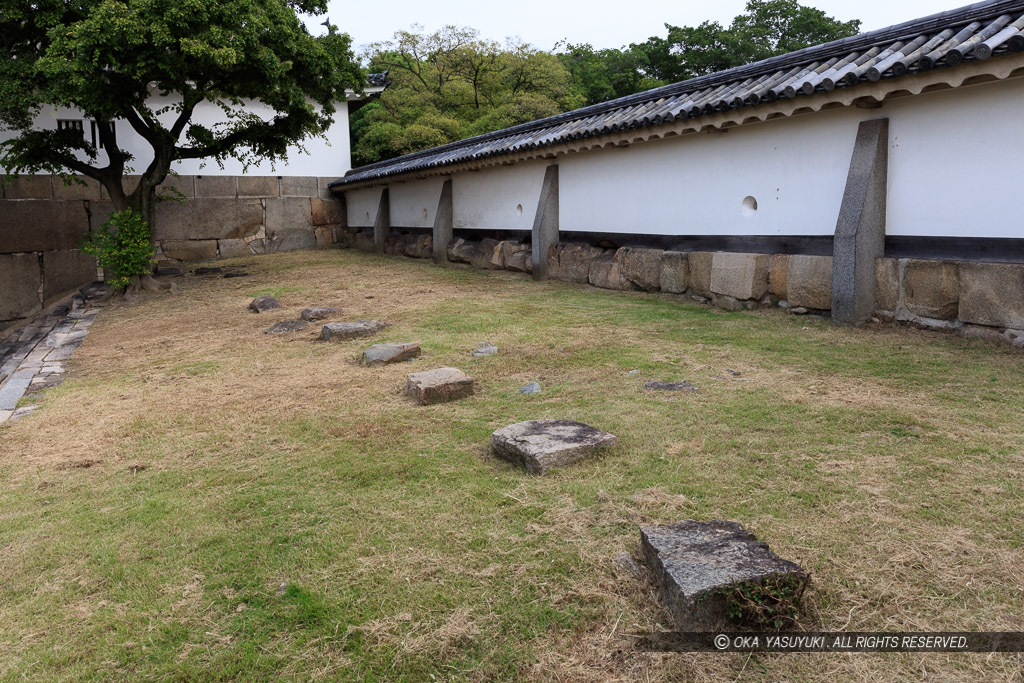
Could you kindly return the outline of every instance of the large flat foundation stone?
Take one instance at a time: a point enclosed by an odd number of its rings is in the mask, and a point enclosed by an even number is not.
[[[534,473],[543,474],[553,467],[565,466],[589,455],[602,448],[613,446],[617,443],[616,436],[576,421],[546,419],[521,422],[495,431],[491,437],[492,448],[497,456],[521,464]]]
[[[796,564],[778,557],[770,551],[768,546],[736,522],[716,520],[705,522],[686,520],[663,526],[641,527],[642,551],[658,582],[662,598],[680,631],[707,631],[720,630],[730,625],[730,596],[742,585],[772,583],[793,586],[797,601],[808,578],[808,573]]]
[[[414,373],[407,375],[407,391],[420,405],[427,405],[448,402],[471,396],[473,392],[473,379],[457,368],[446,367]]]
[[[388,326],[386,322],[374,320],[361,320],[363,321],[328,323],[321,328],[320,340],[325,341],[337,342],[361,337],[372,336]]]

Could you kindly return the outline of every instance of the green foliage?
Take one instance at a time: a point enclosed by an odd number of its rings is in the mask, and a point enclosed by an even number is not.
[[[428,35],[415,25],[410,31],[398,31],[392,41],[370,45],[366,57],[371,71],[388,71],[392,83],[379,100],[360,109],[352,116],[353,160],[355,165],[361,165],[428,148],[572,109],[585,102],[571,89],[571,75],[555,55],[537,50],[530,45],[512,41],[501,45],[495,41],[480,39],[477,30],[447,26]]]
[[[795,624],[799,613],[800,602],[809,582],[809,576],[796,574],[787,574],[758,582],[754,581],[738,583],[721,590],[726,602],[726,611],[729,618],[742,626],[757,629],[778,629]]]
[[[573,90],[589,105],[639,92],[663,85],[663,82],[645,75],[642,71],[644,64],[644,54],[629,48],[624,50],[612,49],[595,50],[590,44],[566,44],[564,52],[558,54],[558,58],[571,73]]]
[[[668,82],[676,82],[757,61],[769,57],[856,34],[860,28],[860,20],[842,22],[828,16],[821,10],[800,5],[796,0],[748,0],[744,14],[738,15],[727,29],[717,22],[706,21],[695,27],[681,27],[665,24],[668,34],[666,38],[654,37],[629,47],[643,60],[642,70],[650,77]]]
[[[154,261],[154,249],[151,242],[149,225],[140,214],[130,209],[113,214],[100,228],[89,235],[83,245],[85,251],[96,258],[100,267],[104,269],[107,284],[119,289],[126,288],[130,283],[132,277],[148,274]]]
[[[323,13],[327,0],[186,0],[178,3],[155,0],[0,0],[0,53],[11,56],[0,61],[0,126],[17,134],[0,145],[0,165],[10,173],[50,172],[65,175],[82,174],[103,182],[118,210],[133,206],[151,221],[154,192],[174,160],[239,157],[246,163],[283,158],[289,145],[326,132],[346,88],[360,89],[363,81],[347,35],[333,32],[319,38],[309,34],[296,13]],[[133,158],[119,147],[108,121],[129,127],[152,146],[155,158],[141,172],[137,188],[129,196],[122,190],[122,178]],[[98,145],[75,130],[33,130],[32,122],[41,111],[60,107],[72,108],[98,124]],[[192,121],[193,110],[202,102],[216,103],[224,113],[222,123],[201,125]],[[253,114],[249,101],[269,106],[274,115],[265,119]]]

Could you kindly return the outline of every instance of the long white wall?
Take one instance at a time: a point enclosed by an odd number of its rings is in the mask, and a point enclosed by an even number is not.
[[[497,230],[519,230],[530,231],[533,226],[547,162],[535,161],[508,166],[490,168],[479,171],[460,174],[453,179],[452,192],[454,227],[458,229]]]
[[[389,216],[391,225],[396,226],[414,228],[432,228],[434,223],[438,205],[445,178],[438,177],[412,182],[392,184],[389,190]]]
[[[233,158],[223,161],[223,168],[214,160],[189,160],[174,162],[171,169],[182,175],[228,175],[342,177],[351,167],[348,110],[348,101],[336,102],[337,109],[332,127],[328,131],[325,138],[309,138],[300,146],[289,146],[286,161],[273,164],[266,162],[251,165],[246,170],[239,160]],[[134,174],[142,173],[153,158],[151,147],[124,121],[115,121],[116,135],[120,147],[135,157],[129,164]],[[91,140],[90,121],[79,111],[66,108],[47,108],[41,111],[34,124],[38,130],[56,129],[58,119],[80,120],[83,124],[83,135]],[[224,121],[223,111],[211,102],[202,102],[196,108],[192,120],[196,123],[209,127]],[[273,109],[259,102],[246,102],[246,110],[268,121],[273,115]],[[155,97],[153,103],[154,110],[171,104],[173,99]],[[168,127],[173,123],[174,113],[169,112],[159,117]],[[95,164],[102,166],[107,164],[106,154],[101,151]],[[0,140],[10,139],[14,135],[11,131],[0,130]]]

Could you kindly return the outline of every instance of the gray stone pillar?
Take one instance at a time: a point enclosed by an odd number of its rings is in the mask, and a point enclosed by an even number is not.
[[[452,196],[452,179],[446,179],[443,184],[432,231],[433,257],[434,264],[443,265],[448,264],[447,248],[453,237],[453,230],[454,222]]]
[[[549,248],[559,242],[559,203],[558,180],[558,164],[551,164],[546,169],[532,231],[532,273],[535,280],[547,279]]]
[[[380,253],[384,252],[384,244],[391,231],[389,204],[389,190],[386,186],[382,191],[379,205],[374,226],[374,251]]]
[[[832,305],[833,322],[856,325],[865,323],[874,311],[874,260],[884,255],[886,224],[888,118],[860,122],[834,237]]]

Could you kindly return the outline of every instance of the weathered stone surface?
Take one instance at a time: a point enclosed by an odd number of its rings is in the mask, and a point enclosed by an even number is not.
[[[744,302],[732,296],[712,292],[711,297],[711,302],[715,307],[732,312],[741,311],[745,309]]]
[[[666,391],[694,391],[698,388],[691,383],[686,381],[676,382],[654,381],[649,381],[644,384],[645,390]]]
[[[310,307],[303,309],[300,313],[300,319],[311,322],[340,317],[343,309],[335,307]]]
[[[160,240],[239,239],[256,235],[263,224],[264,210],[260,199],[220,199],[201,198],[182,202],[159,202],[156,209],[157,219],[156,239]]]
[[[41,307],[38,295],[40,283],[40,268],[39,259],[36,254],[0,254],[0,314],[0,320],[12,320],[39,311]]]
[[[875,262],[875,310],[891,313],[895,312],[898,306],[899,292],[899,264],[897,259],[891,258],[878,258]]]
[[[65,184],[64,180],[58,177],[52,179],[53,198],[56,200],[86,200],[99,201],[101,197],[99,181],[83,176],[76,176],[77,180],[85,183],[73,182],[70,184]]]
[[[662,598],[680,631],[705,631],[720,630],[730,626],[728,593],[742,585],[782,582],[791,592],[797,602],[810,575],[795,563],[779,558],[762,542],[738,523],[718,520],[706,522],[686,520],[667,525],[641,528],[641,545],[644,558],[656,577]]]
[[[0,253],[59,250],[80,248],[82,242],[89,229],[88,216],[83,201],[4,201],[0,208]]]
[[[252,252],[247,241],[240,239],[223,239],[218,241],[218,251],[221,258],[232,258],[252,255]]]
[[[320,340],[334,342],[375,335],[389,325],[385,322],[374,320],[363,320],[361,321],[349,322],[327,323],[322,327]]]
[[[635,290],[639,288],[624,275],[623,248],[616,251],[609,251],[590,261],[589,278],[589,283],[594,286],[607,289],[626,290]]]
[[[473,379],[460,370],[455,368],[446,367],[437,369],[415,373],[407,375],[407,391],[420,405],[427,405],[452,401],[467,397],[472,395],[474,386]]]
[[[426,234],[417,235],[411,236],[412,239],[408,240],[404,246],[404,254],[411,258],[431,258],[433,255],[433,240],[432,235]]]
[[[359,231],[355,234],[354,243],[355,248],[361,251],[371,252],[374,251],[374,237],[372,232]]]
[[[252,312],[259,313],[269,310],[281,308],[280,302],[274,296],[260,296],[252,300],[249,305],[249,308]]]
[[[949,262],[908,259],[903,262],[902,284],[903,288],[903,305],[906,311],[913,315],[943,320],[952,320],[957,318],[959,303],[959,279],[957,265]]]
[[[86,284],[93,282],[97,279],[97,267],[96,260],[91,256],[80,250],[65,250],[43,252],[43,288],[44,306],[54,301],[57,297]]]
[[[710,297],[711,293],[711,280],[714,252],[690,252],[688,255],[688,261],[690,277],[690,287],[693,295],[704,297]]]
[[[589,283],[589,272],[592,261],[606,253],[603,249],[580,243],[560,243],[552,246],[549,251],[548,268],[548,277],[552,279],[581,283]]]
[[[217,257],[217,240],[169,240],[162,242],[161,247],[165,257],[181,261],[200,261],[213,259]]]
[[[532,381],[520,388],[519,390],[521,394],[530,395],[540,394],[542,391],[541,385],[537,381]]]
[[[531,245],[522,243],[517,241],[502,241],[499,246],[501,259],[504,268],[514,270],[522,270],[522,267],[512,267],[509,262],[520,257],[517,263],[521,266],[523,264],[520,255],[525,255],[525,264],[530,264]],[[530,268],[532,271],[532,264]]]
[[[590,426],[575,421],[546,419],[521,422],[495,431],[491,437],[492,448],[497,456],[523,465],[533,473],[543,474],[553,467],[562,467],[589,455],[599,449],[614,446],[617,442],[616,437],[609,433],[600,431]]]
[[[471,257],[470,263],[474,268],[485,269],[503,269],[504,267],[500,241],[489,238],[485,238],[480,242],[478,247]]]
[[[459,238],[449,243],[447,250],[447,254],[449,261],[466,263],[470,263],[477,251],[479,243]]]
[[[158,196],[178,199],[183,198],[191,199],[195,198],[195,176],[173,176],[169,175],[157,188]]]
[[[292,320],[277,323],[263,332],[266,334],[277,335],[290,333],[303,330],[308,326],[308,322],[301,320]]]
[[[475,357],[479,357],[492,356],[498,354],[498,347],[492,343],[484,341],[477,344],[477,345],[472,354]]]
[[[418,343],[386,343],[374,345],[364,350],[361,361],[364,366],[377,366],[407,361],[420,356],[422,351]]]
[[[661,265],[660,288],[662,292],[682,294],[686,292],[690,285],[689,260],[687,252],[665,251],[662,257]]]
[[[833,269],[832,258],[827,256],[793,255],[789,257],[787,282],[788,300],[791,305],[824,310],[830,309],[832,302],[832,289]]]
[[[788,290],[787,286],[789,262],[789,255],[785,254],[775,254],[771,256],[769,270],[769,292],[780,299],[786,300],[788,295]]]
[[[23,200],[27,199],[48,200],[53,198],[53,178],[47,174],[21,175],[6,179],[3,185],[3,198]],[[62,184],[61,180],[57,179],[57,183]]]
[[[237,195],[237,180],[235,176],[214,176],[202,175],[194,177],[195,189],[195,196],[198,198],[235,198]]]
[[[988,326],[971,324],[966,324],[959,327],[960,334],[967,338],[975,339],[979,339],[992,342],[1002,342],[1006,341],[1006,337],[996,328]]]
[[[316,238],[312,229],[310,200],[306,198],[289,197],[291,198],[266,199],[266,217],[267,253],[316,248]]]
[[[508,253],[505,258],[505,265],[506,269],[519,272],[531,273],[533,269],[532,264],[532,257],[530,249],[527,247],[525,250]]]
[[[731,296],[739,300],[760,299],[768,291],[768,276],[770,264],[770,255],[762,254],[716,252],[713,257],[710,288],[711,292]]]
[[[239,197],[277,197],[280,195],[279,182],[277,176],[250,176],[239,176],[237,179],[237,191]]]
[[[345,225],[347,219],[344,201],[320,199],[315,197],[310,200],[311,206],[311,216],[312,224],[317,226],[332,225]]]
[[[280,179],[280,192],[281,196],[307,197],[314,198],[318,197],[318,181],[317,177],[294,176],[282,176]]]
[[[316,233],[310,228],[301,229],[268,231],[266,242],[266,249],[267,253],[283,252],[297,250],[313,249],[317,247]]]
[[[624,247],[619,249],[616,255],[621,254],[621,259],[623,275],[639,289],[647,291],[659,290],[661,281],[663,250],[659,249]]]
[[[959,317],[964,322],[1016,329],[1024,328],[1024,265],[1018,264],[974,263],[963,262],[959,264],[960,286]]]

